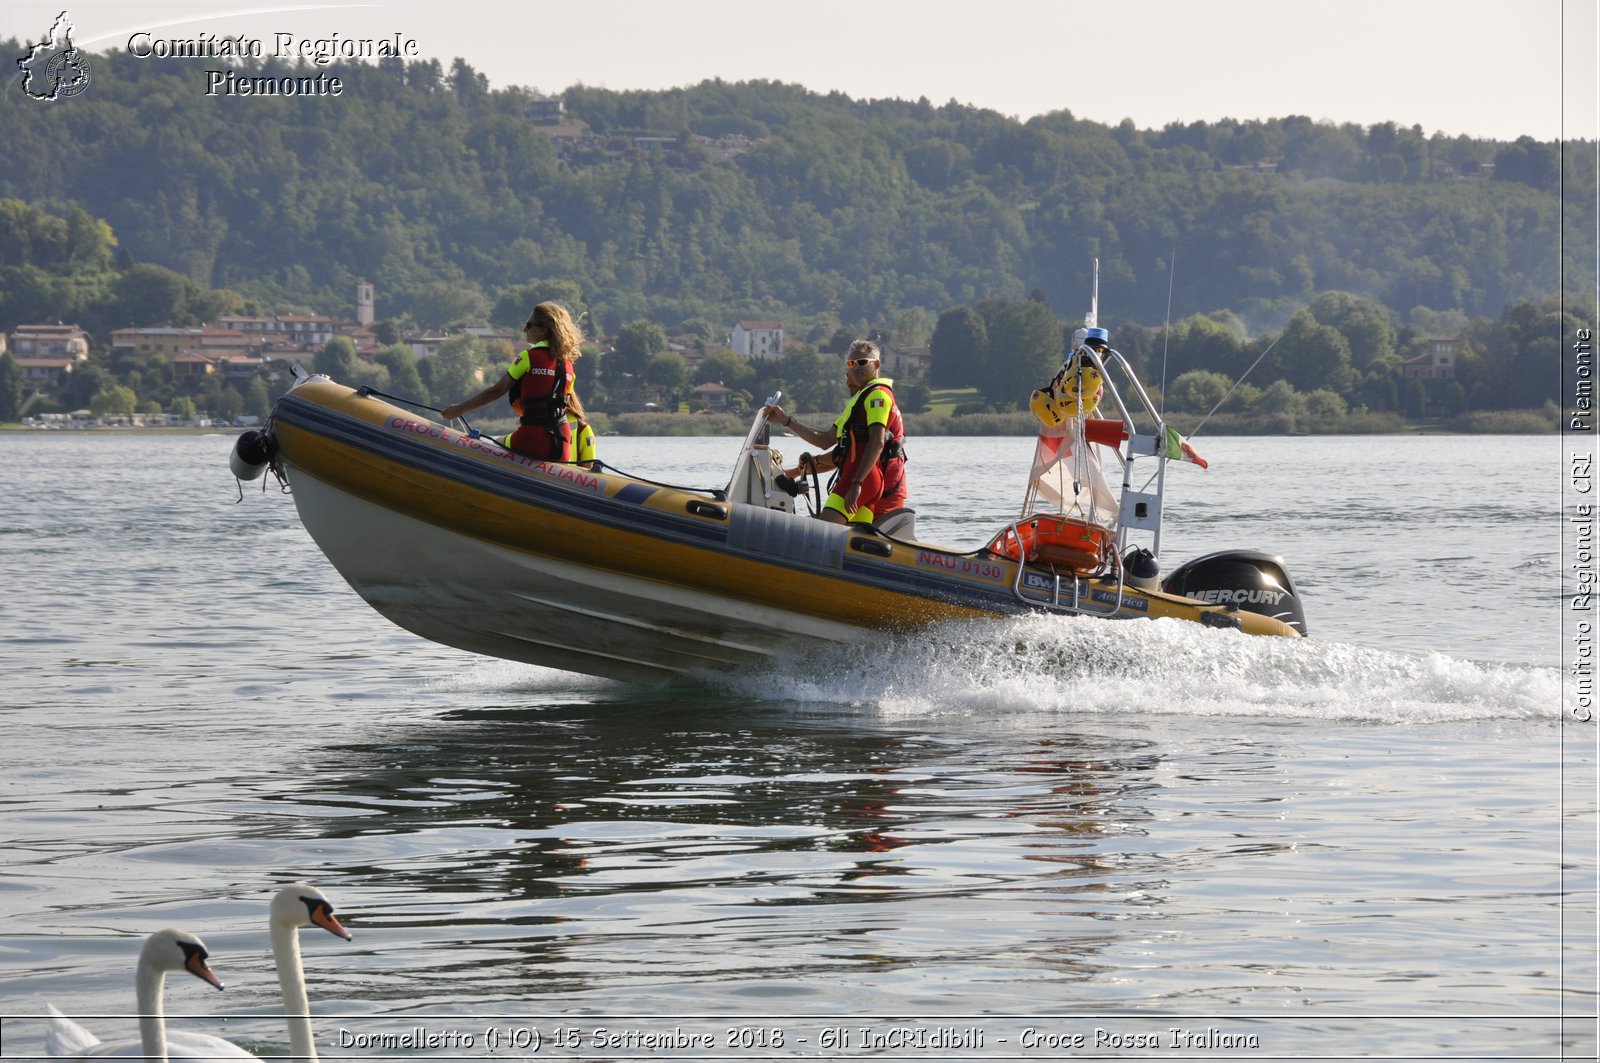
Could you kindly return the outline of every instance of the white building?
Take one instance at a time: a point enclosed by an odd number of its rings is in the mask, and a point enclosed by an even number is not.
[[[19,324],[10,336],[10,348],[14,356],[33,358],[66,358],[78,362],[87,361],[89,354],[89,343],[87,334],[76,325]],[[5,350],[4,345],[0,343],[0,350]]]
[[[777,321],[739,321],[730,336],[730,345],[735,352],[747,358],[777,358],[782,356],[783,336],[781,323]]]

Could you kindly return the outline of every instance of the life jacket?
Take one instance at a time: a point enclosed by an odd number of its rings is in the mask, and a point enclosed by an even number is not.
[[[565,415],[567,397],[572,385],[571,363],[552,355],[547,341],[540,341],[523,350],[517,360],[528,367],[522,375],[513,377],[509,397],[512,408],[518,414],[521,424],[543,428],[557,436]]]
[[[1102,374],[1084,354],[1081,348],[1069,357],[1055,377],[1044,387],[1033,392],[1030,397],[1030,410],[1045,428],[1055,428],[1076,417],[1093,415],[1103,396]]]
[[[878,377],[869,382],[854,396],[844,415],[835,423],[838,441],[832,454],[836,468],[843,470],[847,464],[854,466],[850,456],[852,452],[858,453],[868,440],[870,430],[864,399],[875,390],[881,390],[888,395],[891,405],[886,431],[887,436],[877,461],[887,483],[891,481],[890,471],[899,471],[905,461],[903,424],[898,405],[893,403],[892,379]]]
[[[596,457],[595,435],[592,426],[586,421],[569,411],[567,418],[572,431],[573,461],[582,464],[588,464],[594,461]]]

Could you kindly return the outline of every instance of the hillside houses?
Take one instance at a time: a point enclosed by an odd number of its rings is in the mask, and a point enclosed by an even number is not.
[[[87,360],[89,353],[89,337],[79,326],[59,323],[52,325],[43,324],[21,325],[9,336],[10,348],[14,357],[66,357],[76,361]]]
[[[336,334],[331,318],[297,316],[273,318],[228,317],[220,318],[217,325],[197,326],[160,325],[122,328],[111,332],[112,360],[158,357],[164,359],[175,381],[218,375],[237,381],[247,381],[271,362],[310,355]]]
[[[1402,362],[1401,371],[1403,379],[1420,379],[1426,381],[1448,381],[1455,377],[1455,363],[1458,352],[1458,342],[1455,337],[1435,337],[1429,340],[1422,352]]]
[[[336,335],[335,323],[330,317],[289,315],[268,317],[224,316],[218,319],[215,326],[220,329],[236,330],[269,342],[321,347]]]
[[[780,322],[773,320],[742,320],[736,324],[730,336],[729,345],[737,354],[747,358],[773,359],[781,357],[783,352],[783,330]]]
[[[19,366],[26,408],[53,416],[68,403],[83,406],[96,397],[104,407],[118,387],[133,391],[141,416],[160,416],[163,408],[189,409],[189,417],[219,416],[233,422],[243,401],[251,403],[245,413],[263,417],[291,362],[311,367],[331,339],[349,340],[360,359],[371,362],[385,346],[376,336],[404,347],[422,364],[465,336],[478,341],[479,372],[502,364],[524,343],[519,330],[485,326],[401,331],[394,320],[372,322],[372,286],[364,284],[357,291],[355,320],[308,314],[222,315],[204,324],[153,323],[119,327],[97,340],[74,323],[25,324],[0,337],[0,349]],[[666,336],[666,352],[680,358],[687,373],[679,386],[651,383],[608,368],[606,339],[593,335],[585,342],[599,357],[583,365],[586,396],[602,414],[686,405],[695,412],[743,411],[752,400],[747,386],[703,371],[708,356],[726,357],[729,349],[755,366],[757,379],[779,371],[804,375],[812,371],[802,362],[780,363],[786,354],[816,354],[815,345],[788,340],[781,320],[753,318],[736,321],[722,343],[708,330]],[[928,349],[882,344],[885,374],[912,380],[926,375]],[[368,372],[357,366],[349,376],[387,380],[388,366]],[[418,365],[423,388],[434,387],[435,366]],[[92,365],[92,380],[70,375]]]
[[[89,337],[80,327],[59,323],[53,324],[20,324],[0,346],[0,352],[9,352],[21,373],[25,386],[54,385],[89,358]]]
[[[896,378],[906,378],[925,379],[931,364],[931,349],[927,346],[914,347],[897,345],[892,343],[883,343],[880,350],[882,371],[885,375]]]

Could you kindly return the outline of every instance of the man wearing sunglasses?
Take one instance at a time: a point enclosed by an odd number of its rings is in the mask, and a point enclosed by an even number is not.
[[[907,505],[903,420],[894,399],[891,379],[879,376],[880,356],[877,345],[860,339],[851,345],[845,361],[846,379],[852,395],[844,411],[828,429],[811,428],[799,422],[777,405],[765,407],[766,416],[813,446],[833,448],[817,464],[818,471],[836,467],[838,472],[820,517],[833,523],[866,523]],[[802,468],[789,475],[805,475]]]

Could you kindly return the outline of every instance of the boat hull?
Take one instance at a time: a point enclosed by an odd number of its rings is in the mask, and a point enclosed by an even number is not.
[[[650,684],[670,683],[687,674],[734,670],[771,655],[852,639],[861,632],[855,627],[663,581],[651,581],[463,535],[358,498],[301,470],[291,480],[305,526],[350,585],[382,616],[426,639],[477,653],[549,667]],[[365,531],[381,523],[392,534],[376,538]]]
[[[279,401],[271,423],[275,467],[289,484],[307,531],[347,582],[384,617],[426,638],[472,652],[636,682],[665,683],[710,673],[743,670],[774,654],[803,654],[885,631],[913,629],[937,622],[1033,612],[1074,593],[1085,609],[1117,618],[1168,616],[1204,622],[1226,615],[1214,606],[1162,593],[1110,589],[990,555],[898,540],[770,509],[515,455],[323,378],[310,378]],[[1224,624],[1252,633],[1296,634],[1277,620],[1231,613]]]

